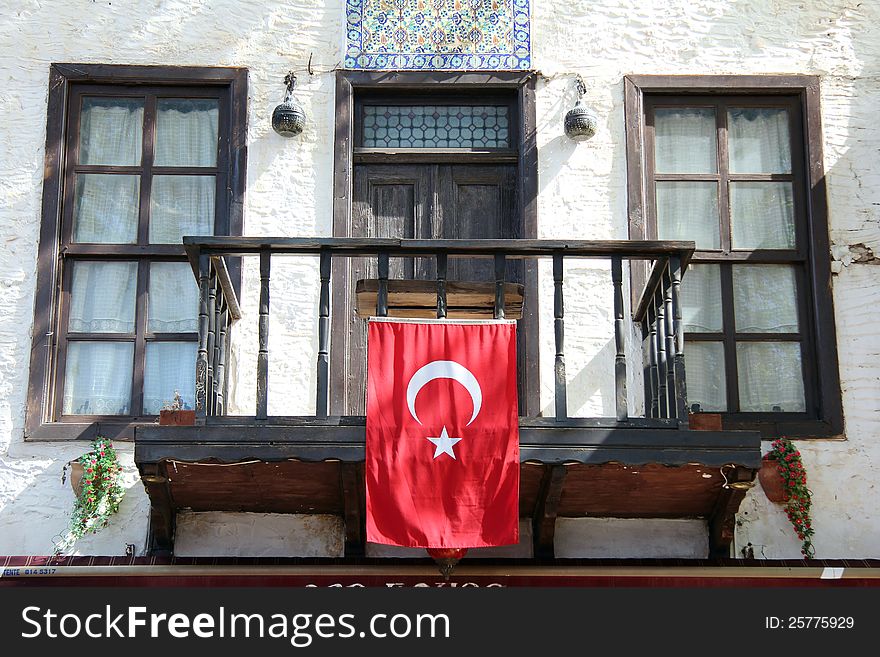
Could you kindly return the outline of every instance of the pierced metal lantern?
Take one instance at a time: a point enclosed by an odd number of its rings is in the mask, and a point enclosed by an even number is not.
[[[437,564],[439,569],[445,580],[449,580],[455,566],[465,555],[468,551],[468,548],[427,548],[428,555],[432,557]]]
[[[306,115],[304,109],[293,97],[293,91],[296,81],[296,76],[291,72],[285,78],[287,89],[283,102],[274,109],[272,116],[272,126],[276,133],[284,137],[294,137],[302,132],[306,123]]]
[[[586,89],[582,79],[578,78],[577,83],[578,99],[574,108],[568,111],[564,120],[564,126],[565,134],[571,139],[575,141],[584,141],[594,136],[597,132],[599,120],[598,116],[590,109],[584,105],[583,99]]]

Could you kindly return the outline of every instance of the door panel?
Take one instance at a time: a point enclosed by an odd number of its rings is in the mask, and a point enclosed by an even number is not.
[[[370,237],[433,239],[485,239],[518,237],[519,216],[516,189],[516,165],[448,165],[426,164],[386,165],[363,164],[354,166],[351,237]],[[344,408],[334,408],[332,413],[342,415],[361,415],[365,414],[366,364],[366,321],[357,317],[353,298],[337,305],[333,313],[346,311],[345,336],[334,331],[333,339],[338,347],[345,347],[345,364],[334,369],[332,384],[345,390],[342,394],[334,393],[332,397],[343,402]],[[494,281],[494,264],[491,258],[449,258],[447,280],[472,281]],[[388,277],[403,279],[433,279],[435,275],[435,258],[391,258]],[[377,277],[376,258],[357,258],[349,261],[347,294],[353,295],[356,280]],[[507,273],[509,281],[522,281],[522,267],[520,262],[508,262]],[[334,327],[340,327],[340,322],[334,321]]]
[[[515,237],[516,197],[516,167],[511,165],[484,166],[462,165],[438,166],[438,188],[439,210],[435,212],[434,237],[448,239],[486,239]],[[468,259],[452,258],[449,262],[448,276],[449,280],[484,281],[494,280],[494,262],[489,258],[478,258]]]
[[[352,237],[365,237],[413,239],[430,236],[428,203],[430,186],[430,166],[374,165],[359,165],[354,168],[354,190],[352,208]],[[347,326],[347,371],[342,379],[334,379],[334,384],[345,386],[345,407],[339,414],[360,415],[365,413],[366,352],[366,322],[355,314],[355,304],[351,302]],[[349,260],[349,293],[353,295],[355,282],[361,279],[378,278],[377,262],[375,258],[353,258]],[[392,258],[389,263],[389,277],[406,279],[415,277],[417,264],[411,259]]]

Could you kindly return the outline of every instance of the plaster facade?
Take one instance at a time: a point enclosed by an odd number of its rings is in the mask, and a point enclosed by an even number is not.
[[[880,85],[880,4],[850,0],[691,1],[571,0],[563,4],[538,0],[532,3],[531,62],[536,71],[539,166],[538,229],[540,238],[627,239],[623,83],[625,74],[809,74],[821,77],[822,130],[834,269],[833,290],[846,432],[840,438],[800,442],[813,496],[816,557],[825,558],[880,558],[880,493],[871,476],[880,466],[880,339],[871,310],[880,298],[880,200],[880,131],[875,118]],[[59,62],[247,67],[249,73],[247,182],[244,235],[321,236],[331,235],[334,119],[334,70],[342,64],[345,32],[345,0],[282,0],[271,4],[236,0],[165,0],[80,3],[31,0],[0,0],[0,168],[0,290],[4,296],[0,323],[0,554],[51,554],[53,536],[65,528],[73,494],[60,481],[63,465],[88,449],[85,443],[25,442],[23,438],[39,237],[49,64]],[[317,298],[317,262],[292,258],[273,267],[271,352],[270,387],[269,414],[310,414],[314,406]],[[613,415],[613,351],[608,268],[586,263],[571,268],[566,325],[570,408],[573,415]],[[178,541],[191,554],[334,555],[340,548],[339,523],[293,519],[228,517],[221,525],[192,517],[180,523]],[[655,556],[661,549],[638,538],[656,531],[651,522],[566,520],[557,539],[567,556]],[[149,503],[133,468],[131,444],[122,444],[128,494],[109,527],[75,545],[76,554],[123,554],[128,543],[143,551]],[[735,551],[751,543],[758,558],[798,558],[799,545],[782,512],[753,488],[739,513]],[[243,312],[233,347],[232,406],[243,414],[254,409],[258,275],[253,261],[244,268]],[[281,139],[270,127],[271,110],[282,99],[284,74],[294,68],[298,74],[297,96],[309,116],[306,130],[294,140]],[[577,145],[562,134],[563,115],[575,102],[574,80],[579,73],[587,83],[586,102],[600,116],[600,129],[592,140]],[[663,527],[663,555],[684,556],[702,552],[705,538],[688,523]],[[542,362],[552,362],[552,280],[548,267],[541,267],[540,302]],[[315,541],[279,541],[272,537],[281,530],[319,532]],[[542,406],[552,415],[552,370],[542,368]],[[631,411],[643,403],[632,394]],[[311,55],[313,75],[305,69]]]

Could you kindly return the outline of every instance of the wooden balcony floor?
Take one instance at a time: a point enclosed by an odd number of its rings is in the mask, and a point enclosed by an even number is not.
[[[522,418],[520,428],[520,517],[533,521],[535,557],[551,557],[556,517],[703,518],[708,520],[711,554],[725,557],[733,534],[734,515],[760,467],[760,435],[748,431],[681,431],[665,420],[631,420],[622,424],[612,419],[568,420],[563,425],[551,418]],[[306,418],[273,418],[259,422],[251,418],[211,418],[208,425],[188,427],[141,426],[136,432],[135,459],[151,501],[151,550],[156,553],[173,552],[174,521],[177,511],[235,511],[341,515],[346,521],[346,556],[361,556],[364,549],[364,417]]]

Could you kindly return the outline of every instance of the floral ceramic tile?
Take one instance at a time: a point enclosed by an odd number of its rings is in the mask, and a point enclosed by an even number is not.
[[[400,69],[436,70],[521,70],[530,68],[530,39],[529,0],[346,0],[347,44],[344,62],[346,68],[377,70]]]

